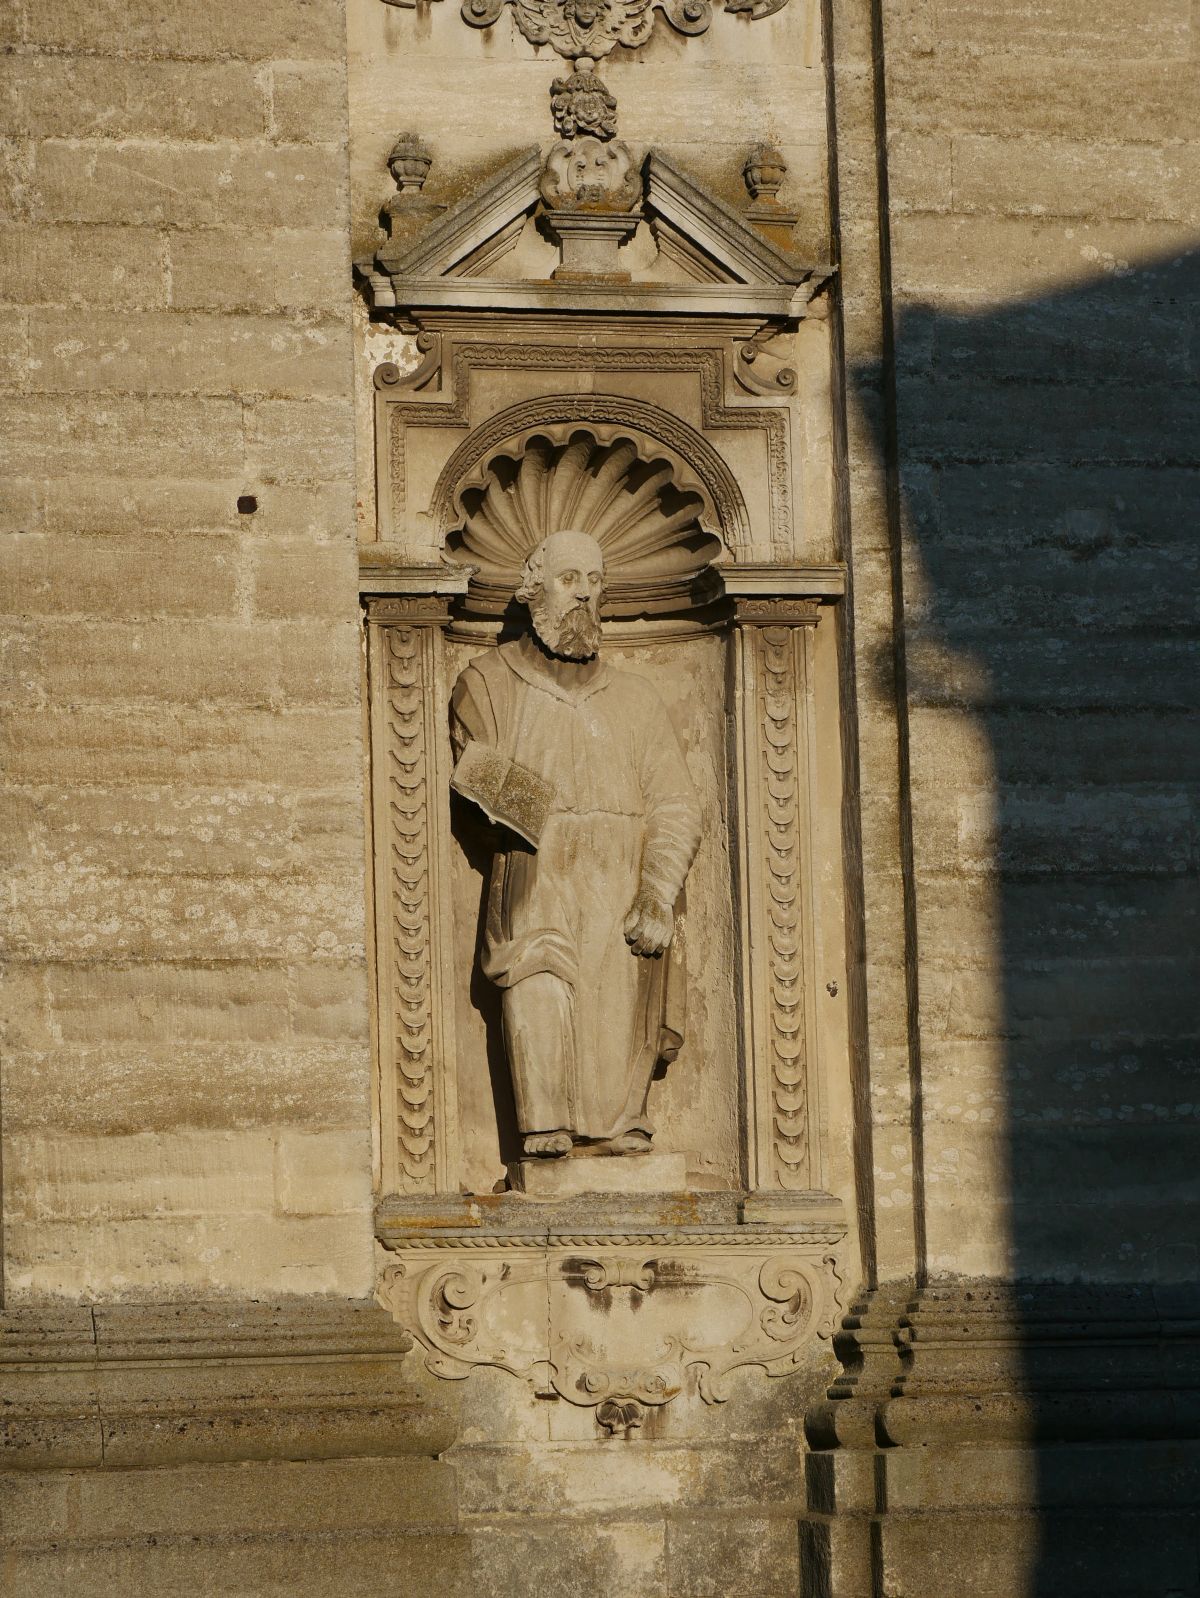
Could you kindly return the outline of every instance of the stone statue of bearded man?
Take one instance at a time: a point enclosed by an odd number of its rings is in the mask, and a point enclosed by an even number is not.
[[[673,1058],[681,1042],[682,998],[677,964],[666,953],[674,932],[674,907],[700,841],[700,810],[674,730],[656,691],[640,678],[600,660],[604,559],[598,543],[584,532],[559,531],[546,538],[527,558],[516,597],[528,606],[534,631],[475,658],[461,673],[452,695],[453,785],[501,825],[490,881],[482,959],[483,973],[503,990],[503,1028],[525,1156],[640,1153],[651,1148],[648,1090],[658,1061]]]

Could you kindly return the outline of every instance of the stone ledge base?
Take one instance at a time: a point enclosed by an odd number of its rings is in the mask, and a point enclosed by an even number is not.
[[[18,1309],[0,1316],[0,1469],[111,1469],[206,1462],[436,1453],[453,1441],[456,1425],[452,1404],[431,1404],[401,1372],[413,1341],[370,1301],[299,1300]]]
[[[650,1153],[617,1157],[574,1157],[522,1160],[509,1166],[511,1184],[514,1191],[532,1198],[553,1199],[599,1194],[677,1195],[687,1192],[687,1162],[684,1153]]]

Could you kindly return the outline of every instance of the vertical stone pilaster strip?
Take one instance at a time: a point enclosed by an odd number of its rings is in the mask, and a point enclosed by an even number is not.
[[[441,653],[445,605],[436,598],[376,600],[372,607],[372,645],[379,658],[372,679],[376,694],[373,747],[376,751],[373,785],[380,1066],[380,1166],[384,1193],[416,1194],[452,1190],[457,1177],[452,953],[449,935],[439,922],[448,905],[448,736]]]
[[[818,606],[810,601],[741,600],[736,604],[735,663],[738,711],[738,807],[739,865],[748,917],[742,948],[742,998],[747,1186],[754,1191],[797,1192],[820,1186],[819,1125],[809,991],[812,981],[808,838],[809,750],[806,630],[817,622]]]

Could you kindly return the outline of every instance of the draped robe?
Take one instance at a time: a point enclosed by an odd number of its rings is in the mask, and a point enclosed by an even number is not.
[[[547,657],[527,636],[477,657],[462,671],[452,695],[452,735],[460,773],[471,745],[493,753],[547,800],[535,844],[504,830],[494,858],[488,895],[482,969],[501,989],[504,1036],[522,1134],[568,1129],[577,1139],[606,1140],[636,1129],[650,1133],[646,1099],[658,1060],[673,1057],[681,1041],[682,1001],[677,960],[635,955],[625,940],[624,923],[640,886],[674,907],[700,840],[700,809],[676,736],[661,700],[648,682],[599,661],[565,662]]]

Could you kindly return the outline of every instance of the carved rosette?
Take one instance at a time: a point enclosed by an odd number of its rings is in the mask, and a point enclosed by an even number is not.
[[[817,1186],[816,1131],[809,1092],[811,1066],[805,989],[807,788],[808,764],[805,717],[807,629],[815,624],[820,607],[804,599],[765,597],[737,599],[739,667],[743,708],[741,750],[742,868],[746,885],[750,925],[744,941],[744,978],[747,995],[746,1077],[751,1097],[746,1116],[751,1131],[748,1175],[752,1188],[798,1192]]]
[[[421,1343],[429,1370],[443,1378],[464,1379],[475,1366],[496,1366],[530,1382],[537,1391],[583,1407],[662,1406],[693,1386],[707,1404],[726,1401],[732,1372],[750,1366],[781,1376],[810,1360],[813,1345],[831,1336],[839,1306],[840,1282],[830,1244],[845,1230],[833,1227],[823,1239],[730,1231],[708,1237],[553,1238],[536,1248],[497,1236],[400,1248],[381,1280],[377,1298]]]

